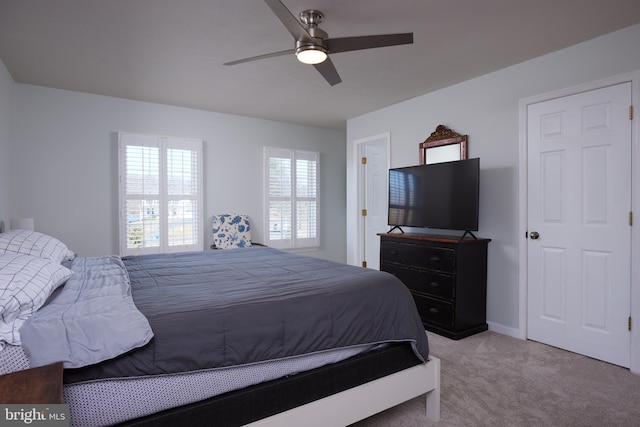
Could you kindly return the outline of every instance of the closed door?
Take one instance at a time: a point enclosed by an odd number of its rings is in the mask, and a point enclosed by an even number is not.
[[[379,258],[380,242],[377,234],[387,230],[388,189],[387,185],[388,177],[388,135],[382,135],[360,145],[359,148],[361,169],[360,180],[361,185],[359,190],[360,198],[360,217],[361,243],[362,265],[374,269],[379,269]]]
[[[628,325],[630,312],[631,229],[630,225],[631,195],[631,121],[628,114],[631,101],[631,83],[625,83],[529,105],[527,110],[528,176],[528,338],[622,366],[628,367],[630,355],[630,334]]]

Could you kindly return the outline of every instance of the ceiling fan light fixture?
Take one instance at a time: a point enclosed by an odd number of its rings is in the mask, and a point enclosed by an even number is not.
[[[300,46],[297,48],[295,53],[298,60],[303,63],[312,65],[319,64],[323,62],[327,59],[327,51],[321,46],[308,45],[304,46]]]

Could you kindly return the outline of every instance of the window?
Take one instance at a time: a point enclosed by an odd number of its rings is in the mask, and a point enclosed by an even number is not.
[[[125,133],[119,133],[119,155],[120,235],[120,251],[121,255],[202,250],[202,227],[203,222],[202,205],[202,141],[197,140]]]
[[[266,218],[265,222],[268,226],[267,241],[268,246],[280,248],[307,248],[319,246],[319,231],[318,227],[319,217],[319,153],[266,147],[265,152],[265,212]]]

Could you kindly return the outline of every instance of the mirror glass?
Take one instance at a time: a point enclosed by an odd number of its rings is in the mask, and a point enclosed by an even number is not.
[[[457,144],[452,144],[429,148],[426,149],[425,156],[426,164],[445,162],[450,161],[461,160],[461,154],[460,143],[455,143]]]

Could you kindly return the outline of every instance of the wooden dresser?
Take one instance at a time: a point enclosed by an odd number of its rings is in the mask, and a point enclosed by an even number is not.
[[[415,234],[379,234],[381,239],[380,254],[380,270],[394,274],[408,287],[413,296],[424,326],[428,330],[453,339],[460,339],[488,329],[486,321],[487,257],[487,250],[490,239],[459,238],[455,236],[442,236]]]

